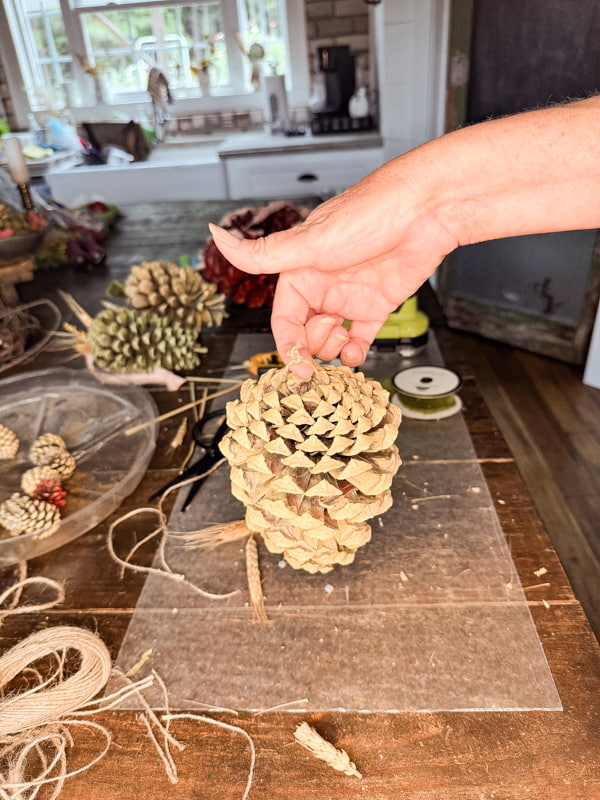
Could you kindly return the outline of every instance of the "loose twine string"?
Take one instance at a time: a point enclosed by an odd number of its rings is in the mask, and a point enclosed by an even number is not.
[[[121,578],[126,568],[135,572],[157,575],[171,579],[208,599],[226,599],[240,593],[239,588],[226,593],[214,593],[200,587],[188,580],[184,574],[174,572],[167,561],[165,550],[169,537],[180,538],[189,549],[217,546],[224,543],[246,540],[245,551],[246,574],[250,603],[255,620],[267,627],[272,624],[267,615],[261,577],[257,543],[243,520],[210,526],[198,531],[176,531],[168,528],[167,518],[161,506],[169,493],[199,479],[193,478],[178,483],[164,492],[158,500],[158,505],[137,508],[121,516],[110,524],[107,535],[107,548],[111,557],[121,568]],[[142,514],[149,514],[155,517],[157,521],[153,529],[136,543],[123,557],[118,554],[115,545],[115,534],[118,527],[123,523]],[[144,566],[131,561],[136,552],[155,537],[159,537],[155,559],[159,566]],[[199,477],[208,476],[223,463],[223,459],[205,473]]]
[[[35,800],[42,787],[52,786],[47,800],[57,799],[67,779],[88,770],[105,756],[112,744],[112,735],[106,728],[88,717],[114,708],[133,695],[139,700],[143,709],[142,719],[148,734],[164,765],[169,782],[176,783],[179,777],[171,748],[182,750],[185,746],[169,732],[171,722],[178,719],[197,720],[241,734],[249,742],[251,755],[248,778],[241,800],[246,800],[252,785],[256,754],[251,737],[243,728],[197,714],[171,714],[166,686],[156,671],[134,682],[124,673],[113,668],[109,652],[100,638],[86,629],[68,626],[55,626],[32,634],[0,657],[0,800]],[[62,586],[49,579],[27,579],[24,564],[19,567],[19,581],[0,596],[12,606],[1,613],[25,613],[54,606],[63,599]],[[103,740],[98,753],[81,767],[68,771],[67,751],[75,745],[72,729],[84,729],[97,735]],[[54,601],[16,608],[13,601],[35,582],[61,589]],[[151,707],[142,692],[156,684],[161,691],[166,711],[159,716]],[[125,684],[105,697],[99,697],[111,676]],[[43,676],[36,665],[41,659],[50,659],[50,675]],[[21,691],[9,690],[10,684],[17,679],[31,687]],[[67,670],[68,655],[77,653],[77,670]]]
[[[64,601],[64,587],[54,580],[39,576],[28,578],[26,562],[20,562],[17,566],[18,574],[16,583],[10,586],[0,594],[0,627],[5,617],[30,613],[46,610]],[[50,589],[55,593],[55,597],[47,602],[32,604],[19,604],[25,590],[34,586]]]
[[[44,348],[54,334],[61,318],[59,310],[51,301],[45,299],[35,301],[15,307],[11,307],[0,304],[0,372],[3,372],[31,359]],[[49,323],[49,330],[43,330],[41,321],[30,311],[39,307],[46,307],[52,318]],[[34,334],[41,335],[38,341],[28,347],[28,340]]]
[[[255,746],[249,734],[240,727],[194,713],[170,714],[167,688],[156,671],[134,683],[126,674],[114,669],[106,646],[96,635],[84,629],[66,626],[58,626],[32,634],[0,658],[0,800],[35,800],[42,787],[54,784],[48,800],[58,798],[66,780],[89,769],[107,754],[113,738],[108,729],[87,717],[116,707],[134,694],[143,707],[142,721],[172,783],[179,781],[172,748],[183,749],[184,745],[169,732],[170,723],[177,720],[196,720],[241,734],[250,745],[250,763],[242,800],[247,800],[252,785],[256,758]],[[196,586],[169,567],[164,552],[168,530],[163,504],[169,493],[199,479],[194,478],[177,483],[162,494],[156,507],[143,507],[121,516],[109,528],[107,543],[110,555],[123,569],[166,575],[208,598],[223,599],[237,594],[239,590],[223,594],[209,592]],[[0,594],[0,625],[6,616],[48,609],[64,601],[64,588],[57,582],[43,577],[27,578],[25,564],[20,564],[18,582]],[[246,537],[246,562],[250,596],[255,615],[264,625],[269,623],[264,607],[256,542],[242,521],[194,532],[209,546]],[[114,545],[114,532],[122,522],[147,512],[157,516],[157,526],[133,547],[124,559],[117,555]],[[97,733],[104,741],[102,748],[89,762],[76,769],[68,771],[67,750],[75,745],[71,729],[78,727]],[[335,769],[361,777],[345,752],[337,750],[311,729],[310,743],[296,733],[296,740]],[[160,568],[132,564],[130,559],[142,545],[160,534],[158,553]],[[43,603],[19,605],[23,592],[33,585],[54,590],[55,598]],[[163,694],[165,712],[159,716],[150,706],[142,692],[156,684]],[[26,674],[37,681],[30,689],[5,696],[8,685],[16,678]],[[126,682],[124,686],[107,696],[99,697],[111,675]],[[32,664],[48,656],[54,665],[52,673],[45,679]],[[79,668],[72,674],[65,674],[67,654],[74,651],[79,654]],[[224,458],[200,477],[207,477],[223,463]],[[203,404],[212,397],[205,395],[199,402]],[[189,532],[171,532],[185,535]]]
[[[247,539],[245,550],[247,582],[251,606],[256,620],[265,625],[270,625],[265,609],[257,547],[256,543],[243,521],[208,527],[199,531],[176,531],[168,528],[168,520],[163,508],[164,502],[171,493],[213,473],[226,461],[223,457],[209,469],[200,475],[186,480],[182,480],[165,490],[159,497],[156,506],[141,507],[126,513],[111,523],[107,536],[107,548],[111,558],[121,566],[121,578],[127,568],[135,572],[164,576],[208,599],[226,599],[239,593],[239,589],[221,594],[208,591],[190,582],[183,574],[174,572],[167,561],[165,550],[169,537],[179,537],[190,546],[209,546],[232,541]],[[115,532],[124,522],[145,514],[155,518],[154,527],[123,556],[119,555],[115,543]],[[145,566],[135,563],[131,560],[142,547],[158,536],[158,546],[155,557],[158,566]],[[201,397],[178,409],[176,414],[192,408],[196,418],[204,413],[207,401],[216,397],[204,390]],[[238,388],[241,383],[237,383],[222,392],[227,393]],[[192,395],[195,390],[192,383]]]

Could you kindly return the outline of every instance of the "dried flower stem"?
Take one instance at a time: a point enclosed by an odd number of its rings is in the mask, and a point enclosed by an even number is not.
[[[190,531],[178,532],[170,530],[168,534],[176,536],[183,541],[185,548],[193,549],[207,547],[212,548],[222,544],[230,543],[244,539],[250,535],[249,531],[244,520],[239,520],[228,523],[218,523],[207,527],[198,531]]]
[[[350,759],[347,753],[342,749],[338,749],[333,745],[322,737],[315,729],[306,722],[302,722],[297,727],[294,733],[295,741],[306,749],[315,757],[325,762],[334,769],[342,772],[347,775],[362,778],[362,774],[357,769],[355,765]]]
[[[217,377],[213,378],[200,376],[186,376],[186,381],[192,383],[205,383],[218,384],[222,383],[231,384],[239,384],[239,379],[230,379],[221,377]]]
[[[147,422],[139,424],[125,430],[125,435],[129,436],[148,426],[172,417],[184,412],[194,407],[199,404],[216,398],[233,391],[242,385],[244,381],[240,381],[228,388],[212,394],[207,395],[199,400],[195,400],[189,403],[158,416]]]

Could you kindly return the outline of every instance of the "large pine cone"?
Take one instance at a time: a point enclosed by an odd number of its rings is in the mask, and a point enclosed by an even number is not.
[[[128,308],[109,308],[103,310],[93,319],[88,331],[88,337],[94,362],[100,368],[110,372],[139,372],[148,373],[159,367],[173,371],[185,371],[193,369],[200,364],[199,354],[204,351],[197,341],[196,332],[178,322],[171,323],[163,316],[147,311],[138,311]]]
[[[365,521],[386,511],[392,503],[390,485],[401,460],[394,444],[401,418],[400,410],[389,402],[389,394],[381,385],[343,367],[319,367],[308,382],[301,380],[286,368],[265,372],[258,381],[248,380],[241,386],[240,399],[227,404],[227,422],[232,430],[222,439],[221,448],[231,467],[232,494],[246,505],[246,524],[251,532],[260,532],[269,551],[283,554],[290,566],[313,572],[329,572],[334,564],[352,563],[356,549],[370,540],[370,527]]]
[[[16,434],[10,429],[0,423],[0,459],[5,460],[14,458],[18,452],[19,446],[19,440]]]
[[[57,506],[18,493],[14,493],[0,505],[0,524],[6,528],[12,536],[40,531],[47,535],[53,532],[60,521],[60,512]]]
[[[224,308],[225,297],[217,292],[216,284],[207,282],[200,273],[188,267],[181,267],[174,263],[166,261],[152,261],[133,266],[124,286],[125,297],[132,308],[143,310],[152,310],[166,317],[169,322],[179,322],[198,333],[204,325],[212,326],[221,324],[225,315]]]

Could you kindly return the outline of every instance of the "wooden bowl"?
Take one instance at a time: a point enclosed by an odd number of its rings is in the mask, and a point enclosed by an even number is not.
[[[18,235],[14,235],[6,239],[0,239],[0,262],[12,261],[20,257],[30,255],[34,253],[40,245],[45,235],[45,229],[25,234]]]

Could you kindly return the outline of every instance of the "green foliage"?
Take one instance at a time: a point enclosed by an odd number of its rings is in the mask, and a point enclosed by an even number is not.
[[[123,283],[115,279],[113,279],[106,289],[106,295],[113,298],[118,297],[125,297],[125,291]]]

